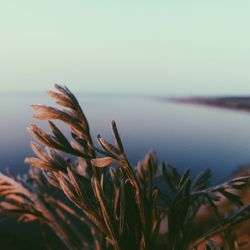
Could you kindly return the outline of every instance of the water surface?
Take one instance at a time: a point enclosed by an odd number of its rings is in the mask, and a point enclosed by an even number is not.
[[[116,120],[128,156],[134,164],[150,150],[156,150],[159,160],[163,160],[175,165],[180,169],[191,168],[195,174],[206,168],[212,168],[215,182],[228,177],[235,169],[250,162],[250,115],[246,113],[200,106],[162,102],[157,98],[141,97],[89,95],[76,94],[89,121],[93,138],[100,134],[112,141],[112,134],[110,128],[110,121]],[[1,117],[0,130],[0,165],[2,170],[8,165],[16,172],[24,172],[28,168],[23,164],[24,157],[33,155],[30,149],[30,137],[25,127],[31,123],[37,123],[32,117],[33,112],[30,106],[32,104],[45,104],[52,105],[53,101],[44,94],[21,94],[1,93],[0,112]],[[41,127],[46,128],[46,123],[40,121]]]

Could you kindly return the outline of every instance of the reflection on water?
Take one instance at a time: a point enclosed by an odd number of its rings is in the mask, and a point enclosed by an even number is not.
[[[80,104],[81,104],[89,120],[93,138],[99,133],[106,138],[111,139],[111,135],[110,124],[111,120],[116,120],[119,129],[128,155],[134,165],[139,160],[151,149],[156,150],[159,160],[164,160],[173,164],[182,169],[187,168],[191,168],[195,173],[206,168],[212,168],[215,180],[218,181],[229,176],[232,171],[238,167],[250,162],[250,114],[234,111],[217,109],[201,106],[191,106],[183,104],[164,103],[152,98],[148,98],[100,96],[92,96],[78,95]],[[54,102],[44,95],[27,95],[1,94],[0,105],[1,122],[0,125],[0,164],[2,169],[8,165],[16,172],[23,172],[28,167],[23,164],[24,157],[32,154],[29,143],[31,139],[26,130],[26,126],[32,122],[37,122],[32,119],[32,111],[29,104],[47,104],[51,105]],[[42,123],[43,128],[46,123]]]

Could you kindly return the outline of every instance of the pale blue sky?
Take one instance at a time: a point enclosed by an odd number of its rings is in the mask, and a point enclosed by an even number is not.
[[[129,0],[121,1],[47,0],[40,1],[34,0],[0,0],[0,91],[24,90],[35,91],[43,91],[51,88],[55,82],[66,84],[75,91],[88,92],[109,92],[178,94],[250,94],[250,0],[219,0],[148,1]]]

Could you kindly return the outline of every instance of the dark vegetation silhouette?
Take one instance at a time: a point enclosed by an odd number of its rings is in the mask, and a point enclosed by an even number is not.
[[[215,187],[210,187],[211,171],[206,170],[195,178],[191,178],[189,169],[182,174],[174,167],[166,163],[157,161],[155,153],[151,152],[135,166],[132,166],[126,154],[115,122],[111,122],[114,142],[110,143],[100,135],[97,136],[98,147],[93,143],[88,122],[75,96],[65,87],[56,85],[57,91],[48,92],[49,96],[55,99],[60,108],[37,105],[32,106],[37,112],[34,117],[40,120],[48,120],[50,133],[44,131],[36,125],[29,126],[28,130],[37,142],[32,142],[31,145],[36,157],[28,157],[25,161],[32,166],[27,174],[15,177],[5,174],[0,174],[0,211],[3,216],[15,217],[19,222],[30,222],[37,221],[40,225],[47,249],[63,249],[55,244],[51,232],[58,237],[66,249],[109,250],[122,250],[133,249],[147,250],[162,249],[175,250],[198,249],[242,249],[243,243],[234,235],[233,227],[239,223],[248,219],[250,215],[250,205],[243,203],[239,194],[248,186],[250,176],[240,176],[229,180]],[[199,220],[203,214],[208,212],[214,223],[202,231]],[[72,139],[67,138],[53,120],[60,121],[69,127]],[[220,210],[221,201],[230,204],[230,211]],[[158,186],[158,180],[162,180],[165,186],[163,189]]]

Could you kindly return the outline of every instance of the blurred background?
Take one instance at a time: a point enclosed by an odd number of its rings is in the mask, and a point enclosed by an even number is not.
[[[0,56],[0,167],[2,171],[7,165],[16,173],[25,173],[28,167],[23,162],[25,157],[33,155],[30,149],[30,139],[26,127],[31,123],[37,123],[32,118],[31,104],[55,104],[46,96],[46,91],[53,89],[54,83],[65,84],[75,93],[89,120],[93,137],[99,133],[111,140],[110,120],[116,120],[128,155],[134,165],[151,149],[156,151],[159,158],[175,165],[181,169],[191,168],[195,174],[206,168],[212,168],[215,184],[230,176],[233,171],[250,163],[250,113],[201,106],[167,102],[167,97],[206,96],[248,96],[250,92],[250,34],[249,30],[250,16],[250,2],[246,0],[238,1],[200,1],[196,0],[184,1],[93,1],[74,0],[14,1],[2,0],[0,4],[0,25],[1,29]],[[47,123],[39,123],[44,129]]]
[[[250,90],[249,81],[250,47],[249,16],[250,4],[248,0],[234,1],[222,0],[200,1],[196,0],[184,1],[142,1],[138,0],[116,1],[54,0],[34,1],[30,0],[14,1],[1,0],[0,13],[1,37],[0,57],[1,77],[1,91],[18,92],[27,91],[32,93],[46,91],[55,82],[67,84],[75,91],[82,92],[107,93],[170,94],[243,94]]]
[[[31,104],[52,104],[45,92],[53,88],[54,83],[65,84],[75,93],[89,118],[94,138],[99,132],[110,137],[109,122],[113,119],[117,120],[127,147],[128,152],[135,163],[139,159],[150,149],[156,149],[160,159],[169,161],[181,168],[191,167],[195,170],[211,167],[221,175],[228,175],[232,169],[249,161],[250,137],[249,114],[181,104],[166,103],[165,98],[176,96],[210,96],[247,95],[250,91],[250,79],[249,68],[250,62],[249,1],[167,1],[128,1],[124,2],[110,1],[47,1],[15,0],[13,1],[1,1],[0,16],[1,33],[0,60],[0,112],[1,116],[0,133],[0,163],[2,168],[8,165],[19,172],[25,171],[23,164],[24,157],[30,154],[29,137],[25,127],[32,122]],[[223,174],[221,168],[230,170]]]

